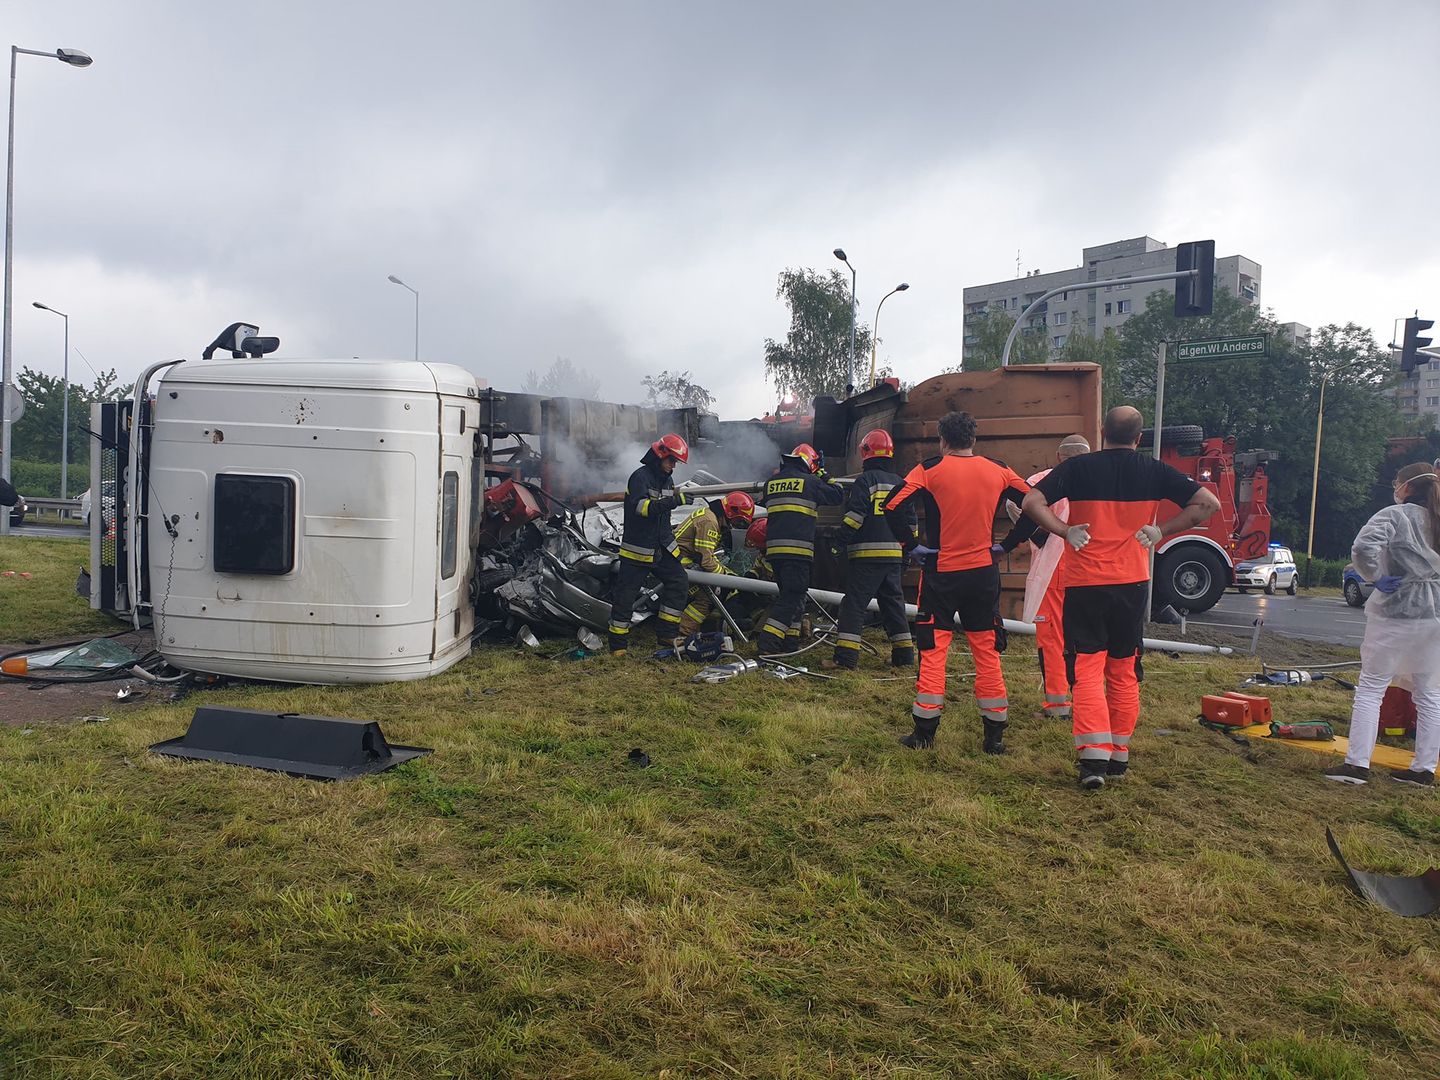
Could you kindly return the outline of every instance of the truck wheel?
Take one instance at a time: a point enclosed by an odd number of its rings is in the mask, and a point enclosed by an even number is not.
[[[1154,589],[1159,604],[1169,604],[1192,615],[1206,611],[1217,603],[1227,587],[1230,576],[1218,555],[1198,545],[1191,544],[1170,550],[1157,561]]]
[[[1203,428],[1198,425],[1168,425],[1161,429],[1161,447],[1177,447],[1202,443],[1205,437]],[[1154,429],[1146,429],[1142,431],[1139,446],[1144,447],[1153,447]]]
[[[1276,575],[1272,574],[1268,579],[1264,588],[1264,591],[1267,596],[1271,596],[1275,595],[1277,590],[1276,586],[1277,582]]]

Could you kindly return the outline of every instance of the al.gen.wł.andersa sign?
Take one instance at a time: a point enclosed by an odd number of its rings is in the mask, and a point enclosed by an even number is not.
[[[1244,337],[1184,342],[1177,344],[1175,359],[1180,361],[1191,360],[1214,360],[1265,357],[1268,353],[1268,335],[1256,335]]]

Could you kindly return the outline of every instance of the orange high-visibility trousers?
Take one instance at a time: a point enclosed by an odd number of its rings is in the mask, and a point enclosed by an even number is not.
[[[937,724],[943,708],[946,685],[946,663],[958,621],[966,637],[976,669],[975,698],[982,717],[987,720],[1005,722],[1008,716],[1008,697],[997,641],[996,612],[999,590],[999,574],[992,566],[976,570],[940,573],[926,571],[922,578],[920,610],[914,634],[921,658],[912,718],[927,725]]]
[[[1068,720],[1071,716],[1070,689],[1065,660],[1063,621],[1064,586],[1052,580],[1046,591],[1035,621],[1037,646],[1043,684],[1044,712],[1047,717]]]
[[[1074,671],[1072,728],[1075,748],[1080,759],[1128,762],[1130,742],[1138,721],[1140,704],[1139,687],[1140,658],[1139,653],[1117,659],[1104,653],[1078,653],[1071,657]]]

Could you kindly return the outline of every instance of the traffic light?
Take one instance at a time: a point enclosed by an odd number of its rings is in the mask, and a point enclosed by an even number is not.
[[[1434,326],[1434,320],[1412,317],[1405,320],[1405,325],[1401,357],[1401,367],[1403,372],[1407,374],[1428,360],[1418,355],[1418,350],[1429,347],[1432,342],[1431,338],[1418,335]]]
[[[1199,275],[1177,278],[1174,312],[1176,317],[1207,316],[1212,313],[1214,292],[1215,262],[1215,242],[1211,240],[1181,243],[1176,249],[1176,272],[1199,269]]]

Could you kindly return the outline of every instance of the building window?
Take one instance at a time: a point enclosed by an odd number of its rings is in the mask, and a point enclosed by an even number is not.
[[[1064,311],[1055,312],[1054,319],[1054,325],[1059,326],[1067,325],[1068,319],[1068,313]]]
[[[1440,406],[1440,396],[1430,396],[1426,398],[1426,403],[1427,407],[1431,407]]]
[[[1052,338],[1052,343],[1055,348],[1060,348],[1064,346],[1067,340],[1067,335],[1057,335]]]
[[[1117,314],[1126,314],[1131,313],[1133,302],[1128,299],[1117,301],[1116,306]]]
[[[214,567],[217,572],[253,575],[284,575],[293,571],[296,533],[296,482],[292,477],[233,474],[218,474],[215,484],[214,535]]]
[[[1427,378],[1425,383],[1426,389],[1440,387],[1440,378]]]
[[[1112,303],[1108,302],[1104,304],[1104,316],[1111,316],[1113,312],[1112,311]]]

